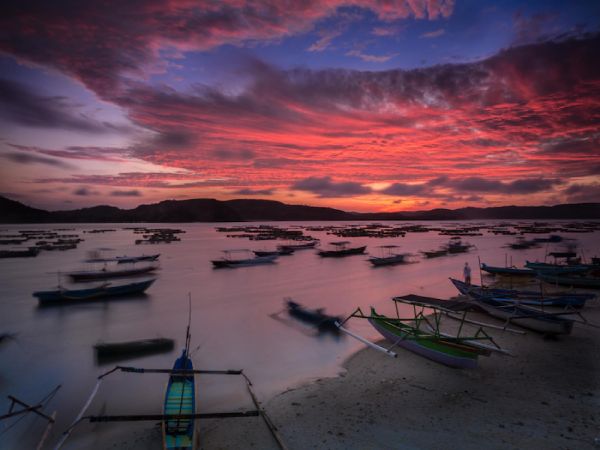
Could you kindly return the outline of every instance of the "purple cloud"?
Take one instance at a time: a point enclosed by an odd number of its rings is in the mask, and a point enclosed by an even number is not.
[[[328,176],[323,177],[311,177],[298,181],[291,185],[291,189],[310,192],[323,198],[330,197],[349,197],[359,195],[368,194],[372,192],[372,189],[359,183],[353,182],[335,182]]]

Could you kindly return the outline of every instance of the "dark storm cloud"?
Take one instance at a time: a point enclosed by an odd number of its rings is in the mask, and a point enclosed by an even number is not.
[[[347,197],[371,193],[372,189],[359,183],[353,182],[335,182],[328,176],[323,177],[311,177],[298,181],[291,185],[291,189],[310,192],[316,194],[320,197]]]
[[[64,97],[54,96],[45,96],[33,91],[25,85],[15,81],[0,78],[0,115],[2,119],[21,126],[45,128],[54,128],[92,133],[101,133],[107,131],[106,126],[84,116],[73,113],[74,107]]]
[[[73,169],[75,166],[69,164],[57,159],[41,156],[35,154],[16,152],[12,152],[8,153],[0,154],[0,156],[11,161],[22,164],[43,164],[66,169]]]

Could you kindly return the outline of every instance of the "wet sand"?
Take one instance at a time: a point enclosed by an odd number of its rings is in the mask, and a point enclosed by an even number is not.
[[[442,366],[400,348],[396,360],[371,349],[360,350],[344,364],[346,371],[336,378],[322,380],[280,394],[265,405],[289,449],[438,449],[442,448],[479,449],[600,449],[600,422],[600,330],[576,325],[572,335],[554,340],[548,340],[537,334],[516,335],[498,331],[491,333],[504,348],[514,353],[515,357],[496,355],[480,358],[480,367],[474,370],[459,370]],[[277,448],[264,425],[254,419],[239,419],[234,421],[206,422],[200,426],[203,449]],[[585,311],[587,320],[600,324],[600,306],[597,302]]]

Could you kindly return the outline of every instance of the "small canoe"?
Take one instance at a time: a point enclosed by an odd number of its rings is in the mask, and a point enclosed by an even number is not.
[[[448,250],[444,249],[439,249],[441,250],[436,250],[426,251],[420,252],[427,258],[433,258],[438,257],[445,256],[448,254]]]
[[[135,256],[128,257],[130,256],[119,256],[115,257],[115,259],[118,263],[119,264],[130,263],[134,263],[144,261],[155,261],[159,258],[160,254],[155,254],[151,255],[147,255]]]
[[[171,374],[166,388],[163,414],[166,416],[172,416],[191,415],[195,414],[195,383],[193,374]],[[192,419],[179,419],[167,419],[162,422],[163,446],[164,450],[191,450],[194,448],[195,426],[195,421]],[[183,351],[181,356],[176,360],[173,366],[173,370],[193,370],[193,364],[186,347]]]
[[[96,356],[100,359],[113,359],[141,355],[145,355],[170,351],[174,348],[174,340],[166,338],[156,338],[152,339],[148,339],[129,341],[124,342],[106,343],[102,342],[94,345]]]
[[[359,247],[355,247],[351,248],[345,247],[340,248],[331,250],[322,250],[318,252],[318,255],[322,257],[343,257],[353,255],[362,254],[365,252],[366,246],[361,246]]]
[[[369,262],[376,267],[390,265],[401,264],[406,262],[406,258],[410,254],[393,254],[393,255],[381,257],[374,256],[369,258]]]
[[[123,297],[128,295],[141,294],[154,283],[155,279],[151,279],[143,281],[121,285],[112,285],[108,283],[92,288],[71,290],[67,289],[61,289],[50,291],[38,291],[31,294],[37,298],[40,304],[47,305],[71,302],[94,301],[109,298]]]
[[[539,279],[547,283],[556,284],[566,286],[593,289],[600,289],[600,277],[582,276],[570,275],[572,276],[558,275],[542,272],[537,275]]]
[[[267,264],[274,263],[278,256],[279,255],[271,255],[267,256],[257,256],[253,258],[235,259],[225,258],[211,261],[215,268],[228,268],[243,267],[263,264]]]
[[[533,270],[537,272],[542,272],[555,275],[560,275],[580,273],[585,273],[593,269],[593,265],[581,264],[566,265],[564,264],[554,264],[539,262],[534,262],[526,261],[525,267]]]

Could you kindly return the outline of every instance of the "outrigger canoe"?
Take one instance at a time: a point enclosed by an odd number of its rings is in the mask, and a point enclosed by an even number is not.
[[[143,293],[147,289],[154,283],[155,279],[151,279],[143,281],[121,285],[113,285],[106,283],[93,288],[72,290],[66,289],[61,289],[49,291],[38,291],[31,294],[37,298],[40,304],[47,305],[69,302],[90,301],[101,299],[117,297]]]
[[[189,374],[184,374],[172,373],[167,384],[165,395],[164,408],[164,415],[167,419],[162,422],[163,440],[164,450],[191,450],[194,448],[195,426],[195,422],[193,418],[177,418],[169,419],[168,416],[193,416],[195,413],[195,386],[194,375],[193,372]],[[173,371],[193,371],[193,364],[189,354],[188,346],[186,346],[181,355],[175,362],[173,366]]]

